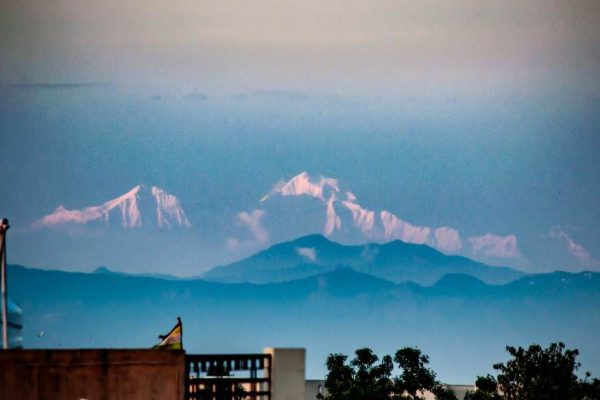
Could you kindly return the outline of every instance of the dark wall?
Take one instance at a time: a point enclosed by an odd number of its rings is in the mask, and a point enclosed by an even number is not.
[[[181,351],[151,350],[117,350],[99,349],[96,350],[0,350],[0,399],[13,400],[77,400],[81,399],[96,400],[182,400],[184,396],[185,353]]]

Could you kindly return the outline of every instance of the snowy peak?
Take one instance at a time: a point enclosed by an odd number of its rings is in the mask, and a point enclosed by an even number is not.
[[[316,198],[325,201],[339,191],[338,181],[336,179],[321,177],[317,179],[311,178],[307,172],[302,172],[287,182],[280,181],[279,183],[274,186],[270,193],[264,196],[261,200],[262,203],[277,195],[286,196],[300,196],[304,195]]]
[[[351,200],[342,201],[343,206],[344,206],[351,212],[354,225],[360,229],[362,233],[368,237],[372,236],[373,231],[375,226],[375,211],[367,210],[363,208],[357,203],[355,203],[356,197],[354,196],[350,198]]]
[[[431,235],[431,228],[427,227],[415,226],[407,222],[402,220],[389,211],[384,210],[380,212],[380,216],[384,231],[384,238],[388,239],[399,239],[407,243],[424,244],[432,244]]]
[[[304,202],[291,202],[287,205],[280,203],[271,208],[268,200],[276,198],[284,199],[292,197],[304,198],[308,200],[303,218],[316,220],[321,227],[321,233],[330,238],[353,241],[366,239],[371,241],[380,242],[399,240],[408,243],[427,245],[449,254],[463,254],[481,258],[518,259],[520,255],[515,235],[501,236],[488,233],[483,236],[475,236],[463,239],[457,229],[446,226],[433,227],[415,225],[386,210],[374,210],[363,207],[353,192],[341,189],[337,179],[322,176],[314,177],[303,171],[288,181],[281,181],[275,185],[271,191],[261,199],[263,211],[267,220],[272,213],[277,221],[287,220],[288,215],[298,215],[298,207],[304,207]],[[321,204],[321,213],[315,213],[315,201]]]
[[[122,227],[127,228],[141,227],[143,225],[141,216],[140,205],[140,199],[144,185],[138,185],[123,195],[115,199],[107,201],[98,207],[103,211],[103,220],[108,223],[111,211],[118,210],[121,216],[121,223]]]
[[[342,223],[341,218],[337,215],[334,204],[337,200],[337,195],[340,191],[338,181],[335,179],[322,176],[318,178],[311,177],[308,173],[304,171],[297,175],[287,182],[283,181],[278,182],[269,193],[260,200],[263,203],[276,196],[305,196],[317,199],[324,203],[326,207],[325,216],[326,214],[326,221],[323,232],[325,235],[330,236],[336,231],[340,229]]]
[[[124,228],[140,228],[144,226],[170,229],[177,226],[190,228],[191,224],[187,218],[177,198],[162,189],[155,186],[148,188],[144,185],[138,185],[119,197],[105,202],[97,206],[92,206],[77,210],[70,210],[61,205],[50,214],[43,217],[33,225],[38,228],[59,226],[69,224],[85,225],[96,223],[120,226]]]
[[[191,227],[191,225],[184,212],[177,197],[166,192],[162,189],[157,187],[152,187],[152,194],[154,197],[156,204],[156,211],[157,213],[156,218],[159,228],[170,228],[174,225],[178,226]]]
[[[302,172],[286,182],[282,181],[275,185],[269,194],[260,199],[263,203],[276,196],[306,196],[320,200],[325,207],[325,225],[322,232],[329,237],[342,230],[344,225],[345,230],[352,229],[358,230],[362,236],[371,240],[392,240],[399,239],[410,243],[431,244],[435,241],[431,228],[415,226],[402,220],[395,215],[385,210],[380,211],[364,209],[358,202],[356,195],[350,191],[342,192],[337,179],[329,178],[322,176],[318,178],[311,177],[307,172]]]

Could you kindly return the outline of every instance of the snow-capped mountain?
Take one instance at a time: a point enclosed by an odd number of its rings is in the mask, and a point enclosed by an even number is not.
[[[458,230],[448,226],[434,227],[415,225],[404,220],[389,210],[374,210],[364,207],[353,192],[342,190],[337,179],[325,177],[312,177],[306,172],[302,172],[288,181],[280,181],[263,197],[254,213],[260,213],[261,218],[248,227],[255,231],[260,228],[262,235],[261,243],[265,243],[264,238],[270,236],[274,241],[283,240],[278,232],[283,231],[282,225],[303,225],[306,230],[318,226],[316,233],[323,233],[326,237],[345,242],[362,242],[367,241],[383,242],[398,240],[408,243],[429,245],[447,254],[467,254],[476,258],[480,256],[487,259],[517,259],[522,257],[518,249],[517,239],[515,235],[501,236],[488,233],[463,240]],[[294,232],[297,236],[313,232]]]
[[[433,245],[441,250],[450,252],[460,250],[463,245],[457,231],[448,227],[432,228],[412,225],[387,210],[375,211],[362,207],[354,193],[348,191],[342,192],[336,179],[323,177],[313,178],[306,172],[302,172],[287,182],[281,182],[275,185],[271,192],[261,199],[261,203],[266,203],[278,197],[299,196],[311,197],[321,202],[324,208],[324,222],[322,233],[329,237],[353,230],[360,232],[365,239],[379,241],[401,240],[410,243]]]
[[[317,198],[321,200],[325,200],[333,195],[340,192],[338,182],[336,179],[320,177],[318,181],[314,181],[307,172],[302,172],[287,182],[281,181],[274,186],[270,193],[264,196],[261,200],[262,203],[277,195],[288,196],[298,196],[305,195]]]
[[[83,260],[95,259],[99,248],[123,249],[115,254],[113,264],[155,265],[159,268],[158,257],[162,257],[161,249],[170,248],[187,268],[201,260],[206,264],[212,262],[226,263],[260,250],[272,244],[311,234],[322,234],[331,240],[346,244],[356,244],[368,242],[382,243],[397,240],[407,243],[428,245],[446,254],[463,255],[489,264],[512,265],[524,259],[519,251],[517,237],[511,234],[502,236],[484,231],[478,236],[462,236],[457,229],[447,226],[423,226],[403,220],[395,211],[374,209],[361,203],[357,195],[343,187],[337,179],[302,172],[286,181],[282,180],[263,196],[256,199],[255,207],[228,211],[226,215],[195,214],[195,220],[202,221],[194,229],[176,196],[156,186],[138,185],[119,197],[85,208],[71,209],[61,205],[51,213],[35,221],[32,226],[39,235],[36,239],[51,249],[62,249],[53,258],[70,262],[78,257]],[[313,254],[313,248],[301,249],[309,262],[319,256]],[[156,231],[172,230],[177,235],[155,235]],[[107,257],[111,254],[104,254],[98,263],[109,264]],[[50,235],[55,232],[60,232],[68,235]],[[198,208],[192,210],[198,214]]]
[[[91,206],[80,209],[70,210],[61,205],[50,214],[43,217],[34,223],[34,227],[38,228],[63,226],[71,224],[82,225],[94,225],[98,224],[110,226],[119,226],[123,228],[155,227],[168,229],[176,227],[190,228],[191,224],[181,206],[177,197],[156,186],[148,187],[144,185],[138,185],[119,197],[105,202],[96,206]]]

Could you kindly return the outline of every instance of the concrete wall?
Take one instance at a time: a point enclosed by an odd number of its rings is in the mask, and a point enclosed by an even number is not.
[[[0,351],[0,399],[15,400],[78,400],[82,399],[97,400],[182,400],[184,396],[185,353],[181,351],[151,350],[113,350],[100,349],[96,350],[12,350]]]
[[[305,349],[301,348],[266,348],[263,352],[272,355],[271,377],[272,393],[272,400],[305,400]]]

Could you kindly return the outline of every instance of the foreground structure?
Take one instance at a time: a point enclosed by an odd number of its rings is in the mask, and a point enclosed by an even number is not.
[[[324,390],[324,381],[305,379],[305,349],[293,348],[266,348],[263,353],[251,354],[187,354],[183,351],[169,350],[122,349],[56,350],[0,350],[0,399],[39,400],[214,400],[246,399],[251,400],[314,400],[317,394]],[[460,399],[470,386],[452,387]]]

